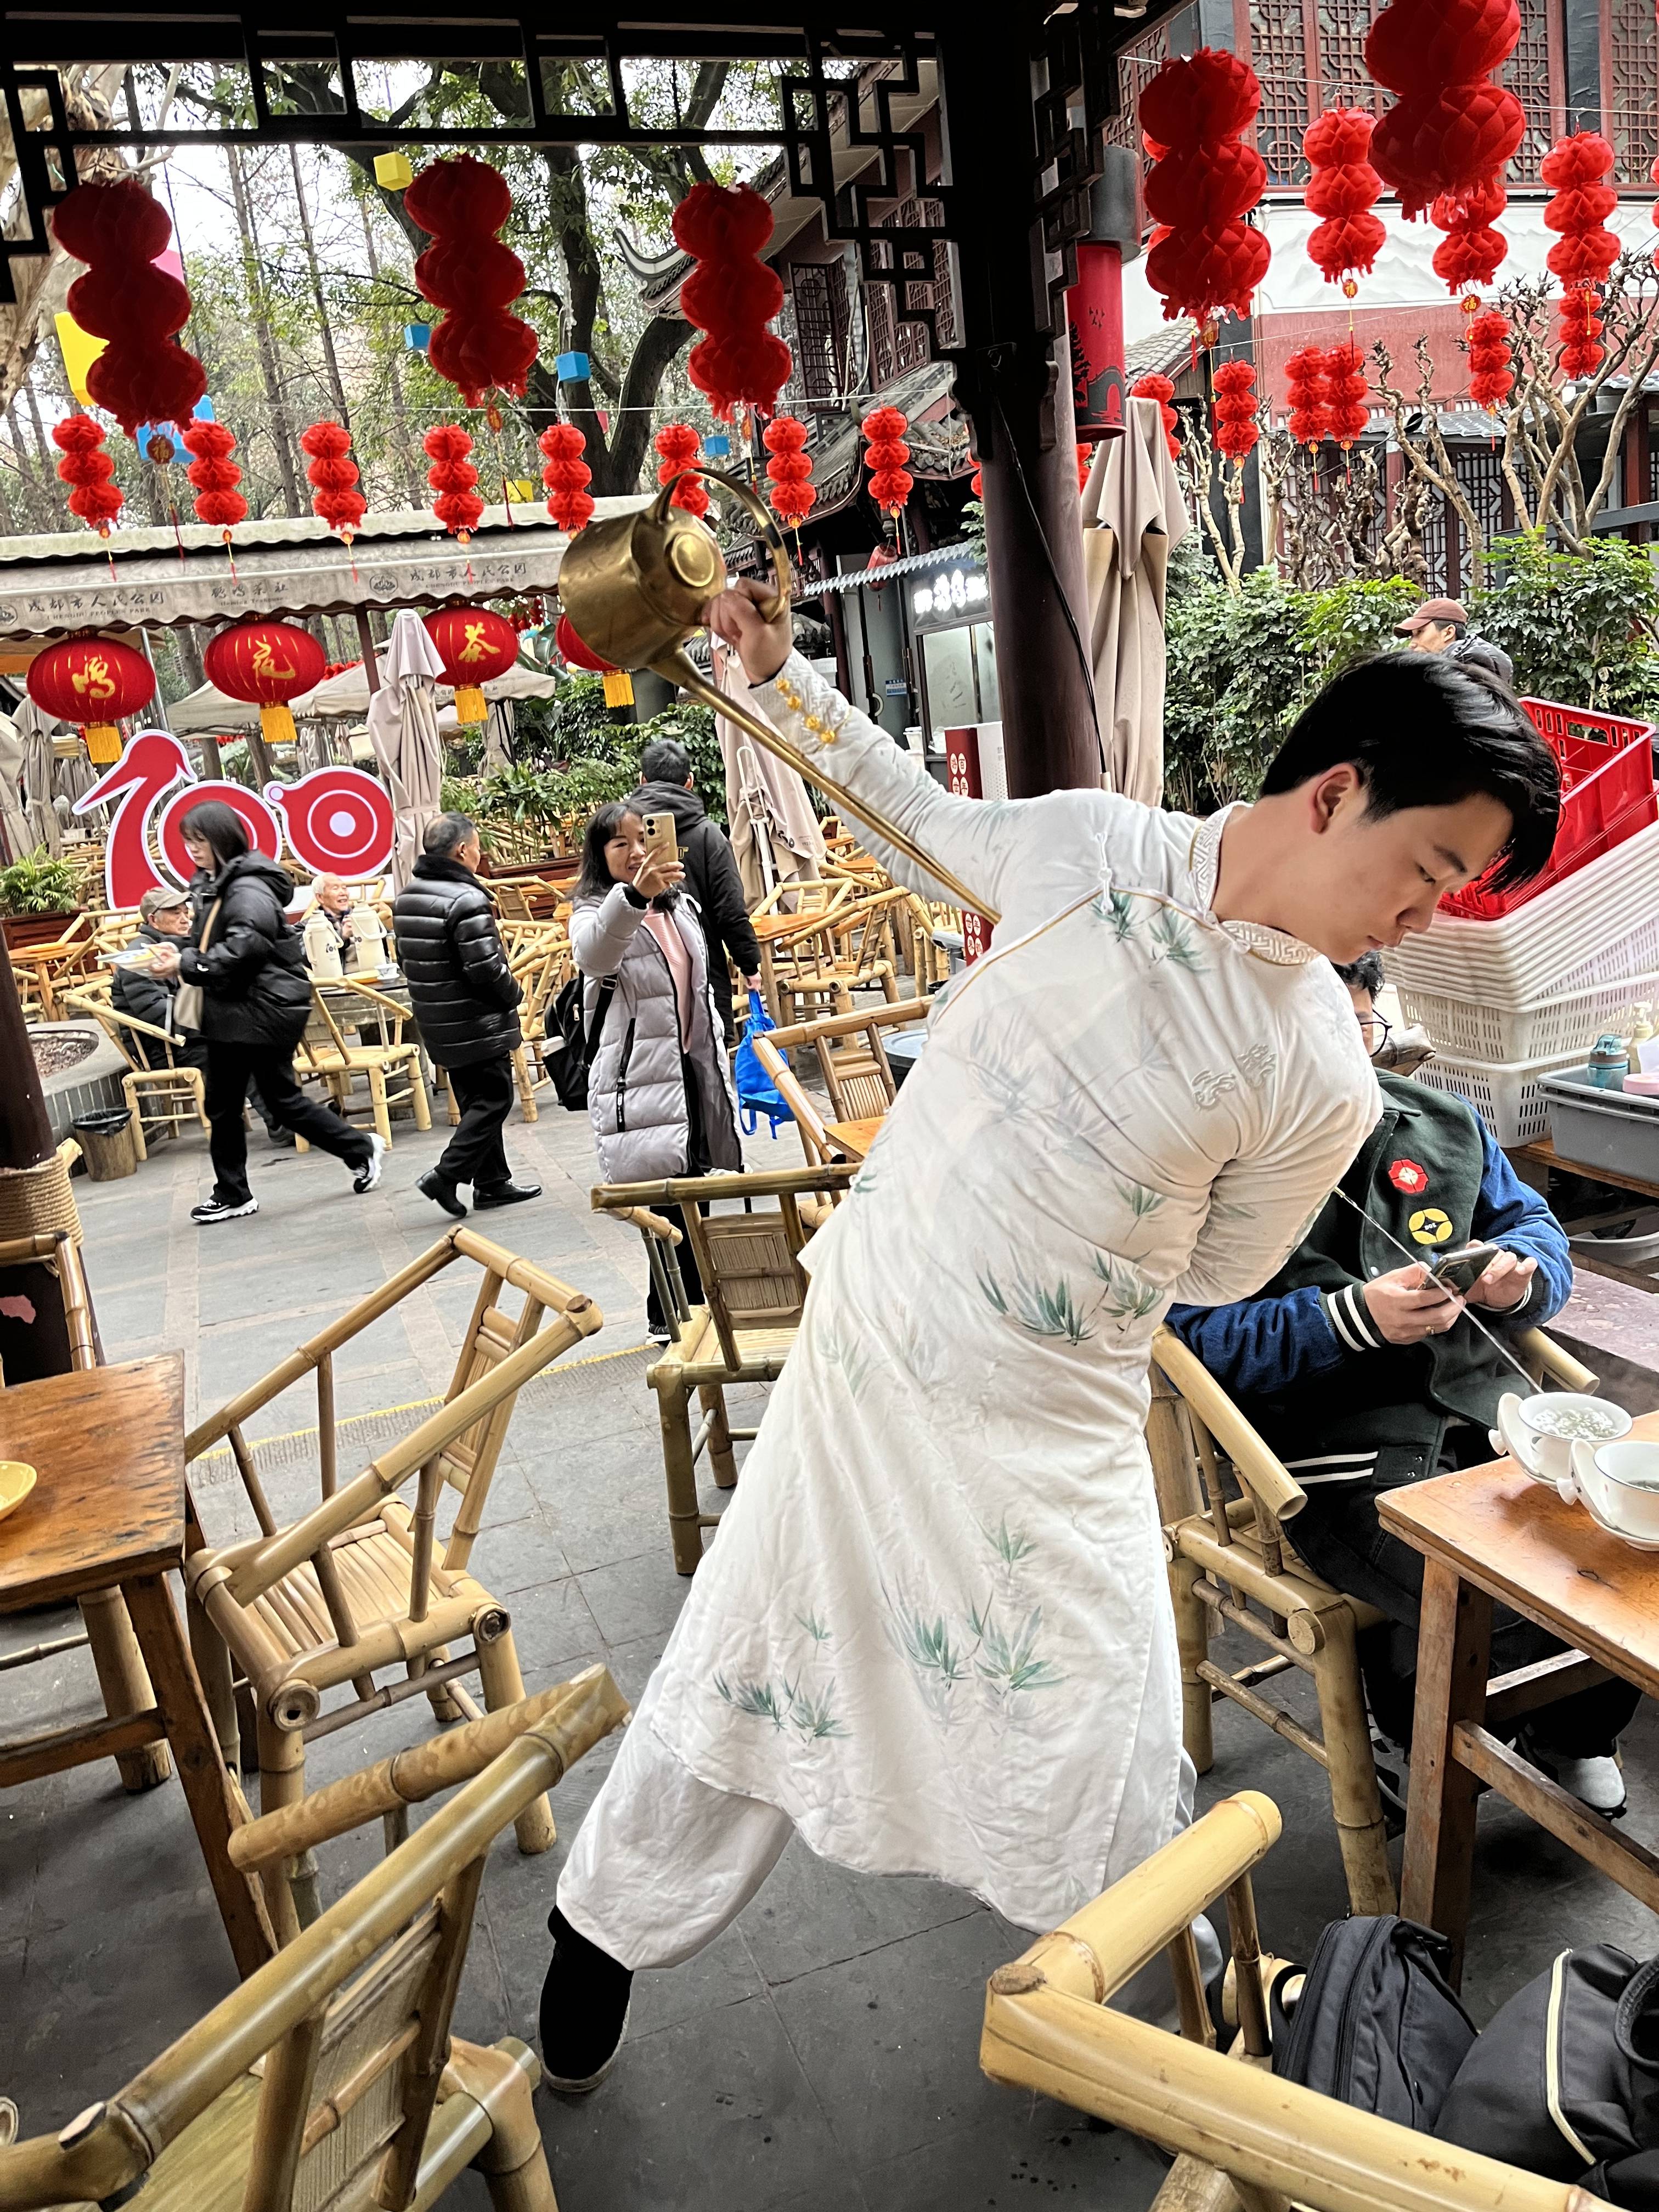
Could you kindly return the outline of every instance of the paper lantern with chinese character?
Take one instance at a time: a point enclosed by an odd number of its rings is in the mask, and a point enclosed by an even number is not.
[[[31,699],[49,716],[82,726],[90,759],[95,763],[111,763],[119,757],[121,747],[116,722],[140,712],[154,696],[156,678],[147,658],[131,647],[94,635],[75,638],[46,647],[29,662],[26,681]]]
[[[1206,47],[1165,63],[1142,90],[1139,112],[1147,137],[1159,151],[1144,187],[1147,209],[1161,228],[1146,258],[1147,280],[1164,298],[1165,319],[1188,314],[1212,343],[1212,327],[1223,309],[1247,317],[1271,257],[1267,240],[1243,219],[1261,197],[1267,177],[1262,157],[1243,141],[1260,107],[1261,87],[1254,71],[1235,55]]]
[[[105,448],[105,431],[94,419],[83,414],[75,414],[55,424],[52,434],[63,456],[57,465],[58,477],[71,487],[68,503],[71,512],[106,538],[112,521],[124,503],[124,495],[114,481],[114,462]]]
[[[1369,410],[1365,404],[1367,382],[1361,350],[1351,337],[1324,354],[1324,368],[1328,433],[1346,453],[1369,426]]]
[[[1507,399],[1515,380],[1510,359],[1511,331],[1504,314],[1494,310],[1477,315],[1469,324],[1467,347],[1469,393],[1474,404],[1491,412],[1501,407]]]
[[[467,154],[434,161],[416,176],[404,194],[403,207],[410,218],[434,239],[413,265],[416,282],[422,297],[444,312],[430,334],[427,356],[434,370],[456,386],[466,407],[479,406],[492,389],[521,398],[539,345],[532,325],[507,311],[525,289],[524,264],[496,236],[513,210],[512,191],[500,171]]]
[[[285,622],[257,620],[238,623],[216,633],[202,655],[207,679],[229,697],[259,705],[261,729],[267,745],[293,744],[296,733],[288,702],[322,680],[327,661],[323,648],[308,632]]]
[[[541,434],[538,442],[545,461],[542,478],[548,489],[547,509],[561,530],[572,536],[583,528],[594,512],[595,502],[586,489],[592,474],[584,459],[585,435],[578,426],[567,422],[552,424]]]
[[[789,346],[767,327],[783,306],[782,279],[759,257],[775,228],[772,210],[766,198],[749,185],[727,185],[698,183],[673,211],[674,240],[696,264],[680,286],[680,308],[684,319],[706,333],[688,357],[687,372],[694,386],[708,395],[717,419],[727,421],[742,404],[769,415],[793,364]]]
[[[1172,459],[1179,454],[1179,443],[1176,436],[1179,417],[1172,404],[1175,386],[1170,379],[1158,373],[1148,373],[1137,380],[1131,387],[1131,397],[1153,399],[1158,405],[1168,450]]]
[[[1413,219],[1443,195],[1457,195],[1500,176],[1524,136],[1525,113],[1516,94],[1492,82],[1492,74],[1509,58],[1520,37],[1519,0],[1389,0],[1367,33],[1364,54],[1371,79],[1399,96],[1373,134],[1370,159],[1385,183],[1399,194],[1404,217]]]
[[[888,404],[877,408],[863,419],[861,428],[866,441],[864,460],[872,473],[867,490],[878,508],[889,515],[896,515],[907,502],[915,482],[904,465],[911,455],[904,439],[908,420],[899,409]]]
[[[808,434],[805,426],[793,416],[782,415],[775,418],[763,433],[763,442],[769,456],[767,470],[774,512],[785,527],[798,527],[816,501],[817,491],[811,480],[814,465],[805,452]]]
[[[582,641],[567,614],[562,612],[556,626],[555,642],[568,666],[602,675],[605,704],[611,708],[634,704],[634,696],[630,675],[596,653]]]
[[[1290,434],[1294,441],[1310,448],[1317,447],[1330,433],[1330,418],[1324,356],[1317,347],[1308,346],[1293,354],[1285,363]]]
[[[474,490],[478,471],[468,458],[474,444],[469,433],[456,425],[436,425],[425,432],[422,447],[432,462],[427,479],[437,495],[433,503],[434,514],[465,545],[482,515],[484,503]]]
[[[1214,441],[1217,450],[1231,461],[1242,461],[1254,448],[1260,437],[1255,367],[1246,360],[1234,359],[1219,363],[1214,372],[1212,381],[1215,420]]]
[[[487,720],[488,708],[481,686],[514,668],[519,659],[519,635],[507,618],[488,608],[459,605],[443,608],[422,619],[442,663],[444,680],[454,687],[457,720],[464,725],[479,725]]]
[[[301,434],[301,445],[307,458],[307,477],[313,488],[313,509],[349,547],[366,511],[367,501],[359,488],[360,471],[350,455],[350,435],[338,422],[325,419],[313,422]]]
[[[1368,157],[1376,118],[1364,111],[1338,106],[1327,109],[1304,133],[1303,149],[1311,171],[1304,199],[1310,213],[1322,218],[1308,240],[1308,253],[1328,283],[1339,283],[1346,297],[1356,297],[1358,275],[1370,273],[1387,235],[1382,222],[1372,210],[1381,191],[1381,179]]]
[[[158,264],[173,234],[167,210],[136,178],[115,183],[81,185],[52,210],[52,224],[58,245],[88,267],[70,289],[66,307],[82,331],[108,342],[86,374],[89,399],[113,414],[130,437],[146,424],[188,423],[206,388],[206,370],[174,337],[189,319],[190,298],[184,283]]]
[[[222,537],[228,544],[232,528],[247,516],[247,501],[237,489],[243,473],[230,458],[235,445],[234,436],[226,427],[214,421],[192,421],[183,432],[185,446],[192,457],[185,474],[195,493],[194,507],[198,521],[219,527]]]
[[[699,519],[707,513],[711,498],[699,476],[681,473],[701,460],[703,443],[698,432],[690,425],[672,422],[662,427],[653,436],[653,446],[659,458],[658,483],[664,485],[679,477],[670,504]]]

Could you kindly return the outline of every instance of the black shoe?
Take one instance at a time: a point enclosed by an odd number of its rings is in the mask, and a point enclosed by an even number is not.
[[[242,1200],[226,1200],[216,1193],[191,1209],[191,1219],[201,1225],[257,1214],[258,1210],[257,1200],[250,1196]]]
[[[389,1148],[386,1140],[376,1133],[369,1137],[371,1149],[368,1158],[354,1171],[352,1187],[354,1193],[363,1194],[376,1187],[381,1176],[384,1161]]]
[[[489,1186],[473,1185],[473,1205],[477,1208],[511,1205],[532,1200],[541,1195],[542,1187],[538,1184],[516,1183],[510,1180],[505,1182]]]
[[[541,1994],[539,2021],[544,2080],[549,2087],[567,2094],[583,2094],[595,2088],[615,2063],[625,2035],[631,1999],[632,1973],[572,1927],[556,1906],[547,1923],[556,1944]]]
[[[459,1198],[455,1187],[442,1181],[433,1169],[417,1178],[416,1188],[455,1218],[465,1218],[468,1208]]]
[[[294,1131],[276,1124],[267,1124],[268,1136],[271,1144],[278,1147],[292,1148],[295,1146],[296,1138]]]

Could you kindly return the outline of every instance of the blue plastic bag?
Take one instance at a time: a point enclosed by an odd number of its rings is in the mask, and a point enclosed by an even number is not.
[[[759,1115],[766,1116],[771,1135],[775,1141],[779,1122],[793,1118],[791,1110],[777,1091],[755,1052],[752,1040],[758,1035],[775,1029],[775,1024],[767,1012],[758,990],[749,991],[749,1016],[744,1036],[734,1056],[733,1074],[744,1133],[756,1134]]]

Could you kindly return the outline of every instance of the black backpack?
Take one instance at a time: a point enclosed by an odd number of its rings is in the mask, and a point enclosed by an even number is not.
[[[617,980],[614,975],[601,980],[593,1018],[585,1030],[582,1023],[583,977],[578,973],[562,988],[552,1005],[542,1062],[562,1103],[568,1110],[585,1111],[588,1103],[588,1074]]]
[[[1445,1978],[1451,1948],[1444,1936],[1389,1914],[1356,1917],[1328,1924],[1320,1937],[1292,2013],[1286,2019],[1283,1997],[1290,1978],[1282,1976],[1273,1987],[1273,2073],[1365,2111],[1420,2130],[1432,2130],[1451,2084],[1476,2038],[1476,2029]]]

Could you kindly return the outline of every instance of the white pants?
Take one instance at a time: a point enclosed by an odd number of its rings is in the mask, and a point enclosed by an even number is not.
[[[787,1815],[761,1800],[715,1789],[697,1778],[656,1735],[649,1723],[657,1681],[654,1674],[624,1735],[618,1756],[579,1832],[557,1887],[557,1905],[571,1925],[617,1961],[634,1970],[672,1966],[694,1955],[723,1931],[757,1893],[794,1832]],[[1161,1956],[1144,1969],[1112,2000],[1117,2008],[1161,2023],[1174,2022],[1174,1999],[1167,1965]],[[1206,1917],[1193,1923],[1204,1978],[1207,1982],[1221,1963],[1219,1944]],[[1196,1774],[1183,1749],[1178,1787],[1176,1832],[1191,1825]]]

